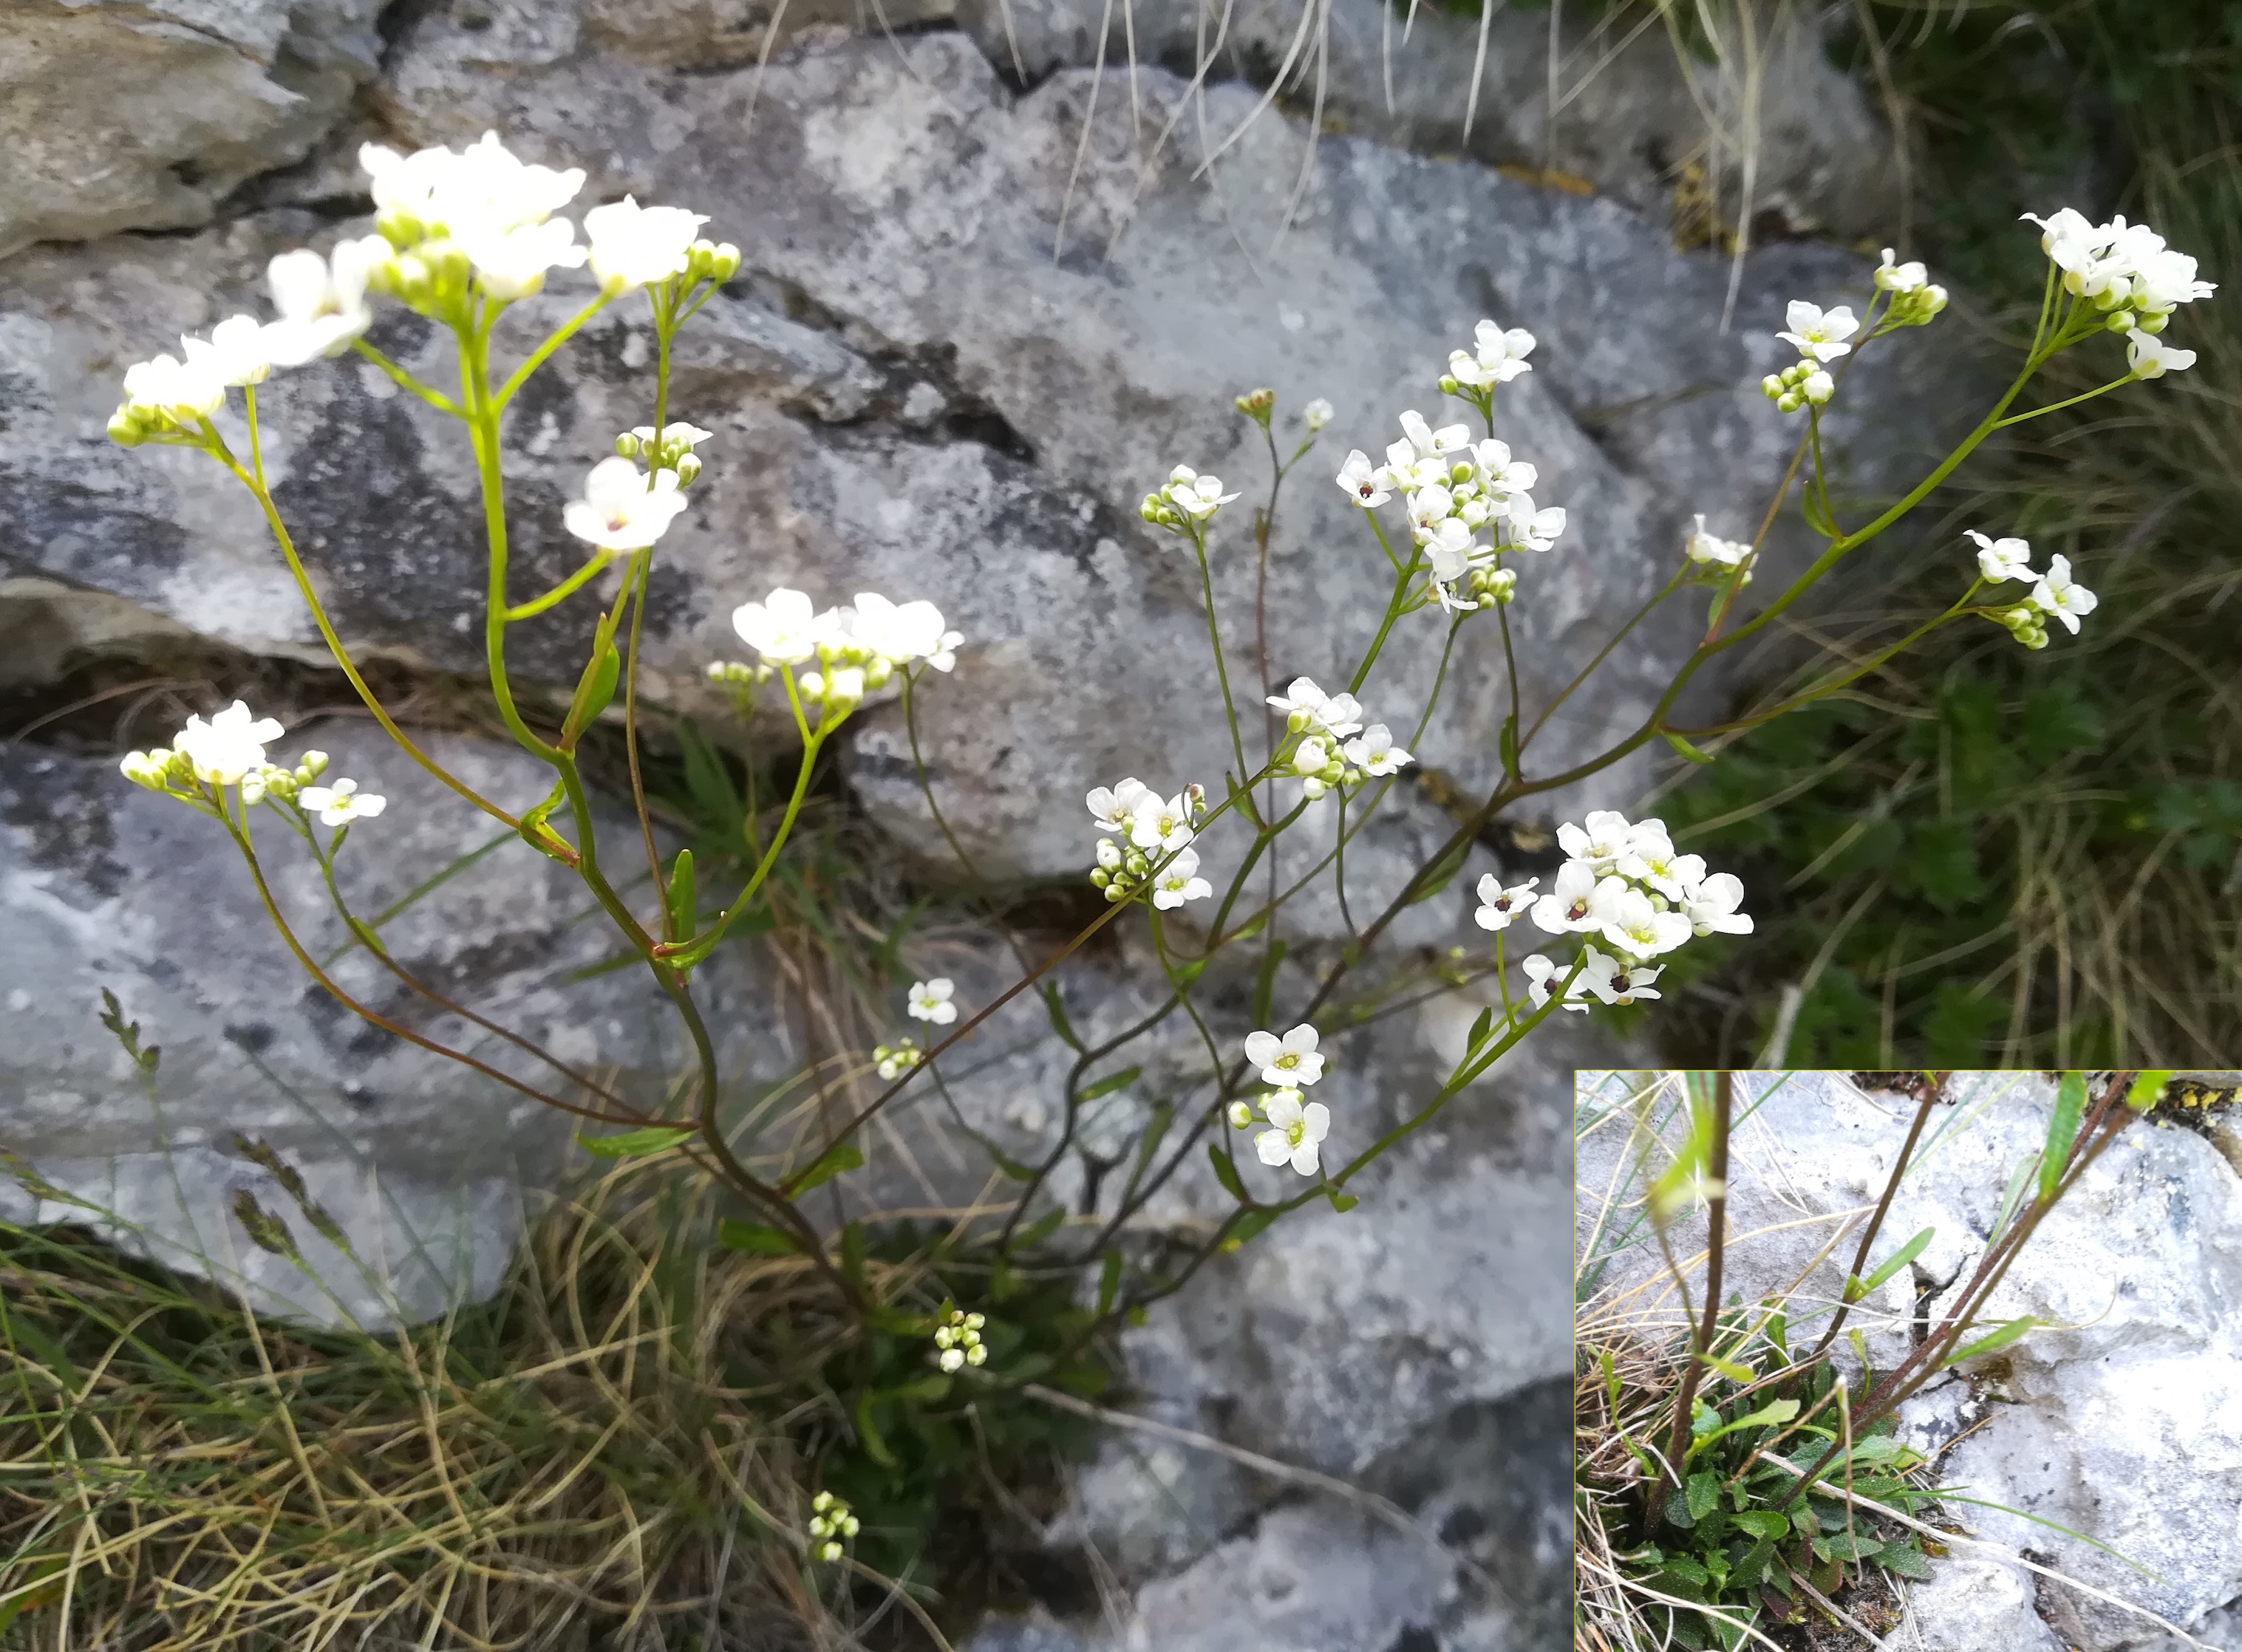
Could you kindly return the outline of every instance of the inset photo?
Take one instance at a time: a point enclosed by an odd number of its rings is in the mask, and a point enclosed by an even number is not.
[[[2242,1073],[1610,1070],[1576,1074],[1576,1646],[1599,1652],[1674,1648],[1821,1652],[2234,1652],[2242,1633]]]

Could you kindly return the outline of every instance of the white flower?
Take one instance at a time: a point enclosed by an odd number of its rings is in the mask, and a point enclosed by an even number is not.
[[[345,778],[336,780],[332,786],[305,788],[298,794],[298,801],[306,811],[317,813],[326,826],[341,827],[360,818],[370,818],[380,815],[386,808],[386,799],[379,795],[360,794],[356,781]]]
[[[1126,777],[1112,788],[1096,788],[1087,794],[1085,802],[1096,823],[1108,830],[1128,832],[1138,805],[1153,796],[1149,788],[1135,777]]]
[[[1154,882],[1152,899],[1155,908],[1170,910],[1192,900],[1208,897],[1214,892],[1209,881],[1198,876],[1198,858],[1196,850],[1186,847],[1180,850],[1157,876]]]
[[[1476,390],[1487,389],[1498,382],[1494,371],[1481,365],[1471,352],[1458,348],[1450,353],[1447,375],[1456,380],[1459,386]]]
[[[1456,600],[1450,588],[1494,559],[1494,548],[1476,542],[1469,527],[1460,519],[1451,518],[1441,523],[1426,543],[1429,576],[1440,595],[1444,609],[1476,608],[1474,603]]]
[[[1644,836],[1631,842],[1628,854],[1621,859],[1617,870],[1623,876],[1647,885],[1670,900],[1682,900],[1704,877],[1703,857],[1693,855],[1676,856],[1661,823],[1654,821],[1645,824],[1657,828],[1656,837]]]
[[[1196,520],[1206,520],[1220,507],[1239,497],[1236,492],[1224,494],[1219,478],[1212,474],[1201,475],[1185,466],[1177,466],[1161,492],[1171,504]]]
[[[1329,400],[1319,397],[1312,400],[1304,406],[1301,412],[1302,420],[1307,432],[1312,434],[1319,433],[1331,423],[1336,413]]]
[[[250,315],[236,314],[216,325],[208,340],[184,336],[181,340],[186,364],[216,373],[228,386],[243,387],[263,382],[268,378],[272,364],[265,337],[265,328]]]
[[[936,1024],[948,1024],[957,1020],[957,1010],[954,1001],[954,983],[948,977],[938,977],[930,980],[914,982],[908,994],[907,1011],[912,1017]]]
[[[1753,919],[1739,911],[1744,891],[1741,882],[1731,874],[1721,873],[1702,878],[1686,896],[1682,910],[1697,936],[1718,933],[1748,934],[1753,931]]]
[[[2197,357],[2194,351],[2165,345],[2161,338],[2137,329],[2127,335],[2127,354],[2131,377],[2141,379],[2155,379],[2170,371],[2183,371],[2192,366]]]
[[[1410,753],[1393,745],[1389,728],[1381,723],[1371,725],[1360,736],[1346,743],[1342,749],[1348,762],[1366,774],[1378,778],[1398,773],[1400,768],[1414,761]]]
[[[1182,793],[1165,801],[1149,791],[1135,804],[1127,828],[1132,842],[1140,849],[1170,851],[1184,849],[1193,838],[1189,795]]]
[[[2072,581],[2067,558],[2058,554],[2051,558],[2048,572],[2039,579],[2031,594],[2031,601],[2041,613],[2054,615],[2075,635],[2079,630],[2079,618],[2095,610],[2099,599],[2089,589]]]
[[[1621,859],[1631,852],[1635,828],[1618,810],[1591,810],[1580,826],[1568,823],[1560,825],[1558,835],[1561,848],[1572,860],[1589,863],[1594,876],[1601,876],[1615,870]]]
[[[1507,928],[1525,910],[1540,880],[1534,877],[1519,885],[1505,888],[1493,873],[1483,875],[1476,887],[1480,903],[1474,913],[1474,919],[1481,928],[1498,932]]]
[[[1373,467],[1366,453],[1359,449],[1350,452],[1336,479],[1339,486],[1365,508],[1375,508],[1392,498],[1387,485],[1388,476],[1383,467]]]
[[[138,413],[160,415],[181,425],[191,424],[218,411],[225,404],[227,385],[213,357],[184,362],[165,353],[127,369],[124,381],[126,407]]]
[[[1561,966],[1545,955],[1534,954],[1525,958],[1522,967],[1529,983],[1529,998],[1537,1009],[1547,1004],[1554,993],[1555,982],[1570,972],[1568,966]],[[1590,991],[1588,969],[1583,970],[1567,989],[1562,1009],[1586,1013],[1588,1007],[1584,995]],[[1591,959],[1600,956],[1590,947],[1585,953]]]
[[[1921,262],[1914,261],[1896,265],[1894,248],[1883,248],[1882,252],[1882,264],[1873,276],[1874,284],[1880,289],[1898,293],[1916,292],[1927,285],[1927,267]]]
[[[1502,329],[1491,319],[1482,319],[1475,327],[1476,359],[1479,366],[1498,383],[1507,382],[1532,369],[1525,359],[1536,346],[1534,336],[1520,328]]]
[[[622,201],[591,209],[583,215],[583,229],[589,245],[589,263],[605,293],[612,297],[640,286],[664,280],[685,272],[698,228],[708,218],[675,207],[641,207],[628,194]]]
[[[1591,862],[1574,859],[1561,868],[1549,891],[1535,901],[1530,914],[1537,926],[1549,933],[1584,932],[1599,927],[1601,921],[1594,910],[1598,876]]]
[[[1800,299],[1789,302],[1787,311],[1788,330],[1776,335],[1797,346],[1802,355],[1820,364],[1835,360],[1849,353],[1851,346],[1846,342],[1858,329],[1858,322],[1849,307],[1841,306],[1824,312],[1821,307]]]
[[[784,588],[774,591],[764,603],[749,602],[735,609],[732,617],[735,631],[767,661],[780,664],[798,662],[816,655],[820,643],[832,640],[840,633],[842,621],[834,610],[816,614],[809,600],[804,593]]]
[[[2178,305],[2211,297],[2217,291],[2214,284],[2197,279],[2197,259],[2186,255],[2160,248],[2138,260],[2132,280],[2132,300],[2145,316],[2165,314]]]
[[[1317,1052],[1319,1038],[1312,1024],[1301,1024],[1280,1037],[1266,1031],[1255,1031],[1244,1042],[1244,1053],[1248,1063],[1259,1071],[1263,1082],[1281,1086],[1311,1085],[1320,1080],[1326,1058]]]
[[[1661,972],[1661,969],[1608,957],[1591,948],[1585,949],[1588,964],[1581,977],[1589,991],[1606,1004],[1624,1007],[1642,999],[1657,999],[1661,996],[1649,985]]]
[[[1293,680],[1283,695],[1270,695],[1266,703],[1286,714],[1288,727],[1296,732],[1314,729],[1338,740],[1362,730],[1362,708],[1350,692],[1327,696],[1312,679],[1303,676]]]
[[[1704,516],[1701,514],[1695,518],[1696,530],[1685,543],[1685,554],[1690,561],[1699,563],[1734,567],[1751,554],[1751,546],[1747,543],[1723,540],[1707,532],[1704,527]]]
[[[265,766],[265,746],[283,735],[282,724],[271,718],[256,719],[244,702],[238,700],[208,720],[192,715],[174,742],[176,749],[186,755],[198,779],[214,785],[232,785]]]
[[[1976,541],[1978,547],[1977,561],[1982,577],[1990,582],[1999,582],[2031,576],[2030,543],[2022,538],[2006,537],[1993,541],[1977,530],[1964,530],[1965,535]]]
[[[1528,494],[1539,480],[1536,467],[1522,460],[1514,461],[1506,443],[1491,439],[1480,441],[1472,451],[1477,481],[1487,493],[1496,499],[1506,499],[1514,494]]]
[[[1686,942],[1694,931],[1689,919],[1678,911],[1656,910],[1647,894],[1614,879],[1605,881],[1614,887],[1599,890],[1604,897],[1600,932],[1613,947],[1647,958],[1670,950]]]
[[[501,229],[487,226],[460,232],[454,241],[474,266],[480,286],[490,298],[508,303],[541,292],[548,269],[581,267],[586,260],[587,249],[574,242],[574,228],[567,219],[550,219]]]
[[[524,163],[507,150],[494,131],[458,153],[442,148],[425,149],[406,157],[377,144],[361,146],[359,162],[372,179],[372,193],[378,209],[390,220],[409,219],[420,234],[447,234],[458,240],[477,233],[503,233],[517,227],[540,224],[576,196],[586,177],[581,168],[560,171]]]
[[[365,297],[372,272],[392,259],[390,245],[379,235],[339,242],[327,259],[305,248],[277,255],[268,265],[267,279],[279,319],[263,330],[262,346],[274,366],[296,366],[320,355],[337,356],[371,326],[372,312]]]
[[[1299,1174],[1314,1175],[1319,1167],[1319,1144],[1329,1134],[1330,1111],[1322,1103],[1303,1103],[1299,1091],[1290,1088],[1279,1090],[1263,1101],[1263,1114],[1273,1127],[1256,1138],[1256,1151],[1263,1164],[1273,1166],[1289,1163]]]
[[[1530,495],[1520,492],[1511,498],[1507,513],[1509,527],[1508,545],[1513,548],[1538,553],[1547,552],[1566,528],[1567,513],[1563,507],[1535,508]]]
[[[1468,427],[1460,423],[1433,430],[1418,412],[1413,410],[1401,413],[1400,420],[1406,437],[1419,460],[1448,453],[1467,447],[1470,441]]]
[[[1420,541],[1428,536],[1446,519],[1451,517],[1455,507],[1454,498],[1447,486],[1437,482],[1420,486],[1411,496],[1407,507],[1413,527]]]
[[[866,648],[899,668],[917,658],[936,669],[947,672],[955,666],[955,648],[963,640],[961,634],[946,629],[941,611],[929,601],[914,601],[897,606],[875,593],[859,593],[856,597],[850,623],[851,635]]]
[[[2021,218],[2039,224],[2044,229],[2042,249],[2060,265],[2064,265],[2064,256],[2058,256],[2059,251],[2074,260],[2095,253],[2108,245],[2107,235],[2075,210],[2066,206],[2046,218],[2032,213],[2021,214]]]
[[[571,534],[606,549],[620,551],[648,548],[659,540],[686,504],[674,471],[659,469],[648,477],[631,460],[617,456],[601,460],[587,474],[584,499],[570,502],[564,510],[564,524]]]

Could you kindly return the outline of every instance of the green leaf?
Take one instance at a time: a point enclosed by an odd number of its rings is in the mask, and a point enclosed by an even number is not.
[[[1469,1031],[1466,1046],[1467,1051],[1475,1051],[1485,1042],[1491,1030],[1495,1011],[1493,1006],[1488,1006],[1476,1017]]]
[[[1123,1278],[1125,1264],[1122,1252],[1117,1249],[1106,1252],[1102,1264],[1096,1315],[1102,1319],[1111,1311]]]
[[[1247,1203],[1248,1196],[1228,1155],[1216,1144],[1209,1144],[1207,1152],[1218,1182],[1239,1203]]]
[[[1720,1476],[1709,1471],[1703,1471],[1688,1476],[1686,1485],[1687,1503],[1693,1520],[1701,1521],[1717,1506]]]
[[[1876,1562],[1890,1572],[1913,1580],[1925,1579],[1930,1575],[1930,1568],[1926,1559],[1910,1540],[1887,1541],[1875,1557]]]
[[[1668,745],[1678,755],[1692,763],[1708,766],[1715,762],[1715,756],[1705,752],[1675,731],[1662,729],[1659,731]]]
[[[1334,1186],[1326,1185],[1325,1191],[1334,1212],[1342,1214],[1351,1211],[1359,1204],[1359,1198],[1339,1190]]]
[[[854,1411],[859,1439],[869,1455],[883,1467],[892,1468],[897,1466],[897,1460],[873,1419],[873,1407],[876,1396],[868,1393],[858,1402]]]
[[[1499,733],[1499,755],[1503,774],[1514,776],[1518,771],[1518,731],[1516,713],[1505,716]]]
[[[620,678],[621,662],[620,654],[611,639],[613,627],[611,621],[603,615],[600,647],[581,676],[564,725],[563,743],[569,743],[601,715],[614,699]]]
[[[1925,1228],[1915,1235],[1890,1259],[1876,1268],[1862,1285],[1857,1293],[1849,1287],[1846,1299],[1849,1302],[1872,1293],[1886,1283],[1920,1254],[1935,1236],[1936,1228]]]
[[[1748,1384],[1755,1379],[1755,1373],[1746,1367],[1720,1356],[1706,1353],[1698,1356],[1706,1366],[1736,1382]]]
[[[794,1239],[779,1228],[726,1218],[719,1221],[716,1234],[719,1246],[732,1251],[769,1255],[791,1255],[799,1252]]]
[[[865,1163],[864,1154],[852,1141],[844,1141],[831,1147],[818,1159],[783,1184],[783,1190],[791,1197],[798,1197],[838,1175],[860,1167]]]
[[[2052,1200],[2078,1133],[2085,1101],[2085,1075],[2082,1072],[2065,1072],[2061,1078],[2039,1172],[2038,1198],[2043,1205]]]
[[[691,849],[681,849],[676,856],[666,893],[666,903],[673,938],[689,938],[697,929],[697,901],[694,856]]]
[[[1942,1362],[1941,1369],[1950,1368],[1973,1358],[1994,1352],[2013,1344],[2037,1325],[2038,1321],[2032,1316],[2025,1316],[2008,1322],[1994,1332],[1956,1353]]]
[[[861,1286],[865,1279],[866,1233],[862,1220],[852,1220],[844,1226],[841,1237],[841,1271],[849,1280]],[[1001,1259],[997,1266],[1002,1266]]]
[[[1779,1540],[1789,1533],[1789,1522],[1782,1514],[1768,1511],[1747,1511],[1732,1515],[1732,1524],[1756,1539],[1771,1541]]]
[[[916,1402],[936,1402],[947,1397],[953,1385],[953,1379],[946,1373],[934,1373],[913,1381],[883,1391],[878,1397]]]
[[[1133,1083],[1141,1076],[1142,1067],[1133,1065],[1098,1080],[1082,1091],[1077,1098],[1082,1104],[1093,1101],[1123,1089]]]
[[[1150,1165],[1174,1118],[1174,1108],[1170,1103],[1161,1102],[1153,1107],[1140,1139],[1137,1157],[1138,1173]]]
[[[606,1136],[587,1136],[579,1132],[574,1139],[594,1156],[604,1158],[641,1158],[672,1149],[697,1133],[694,1127],[679,1125],[654,1125]]]
[[[1171,984],[1179,994],[1194,985],[1204,973],[1210,961],[1208,957],[1199,957],[1178,964],[1171,972]]]
[[[1255,1025],[1265,1025],[1271,1018],[1277,976],[1287,950],[1286,943],[1280,938],[1272,942],[1265,953],[1256,975],[1253,1000],[1253,1017]]]
[[[2144,1071],[2138,1074],[2127,1093],[2126,1105],[2134,1111],[2144,1111],[2155,1105],[2172,1075],[2171,1071]]]
[[[1221,1248],[1226,1252],[1236,1251],[1272,1225],[1281,1212],[1276,1207],[1259,1206],[1245,1210],[1234,1223],[1230,1232],[1222,1242]]]
[[[1065,1207],[1062,1205],[1048,1212],[1016,1237],[1010,1248],[1017,1252],[1030,1249],[1050,1237],[1065,1220],[1067,1214]]]
[[[1063,1043],[1079,1053],[1084,1048],[1067,1016],[1059,988],[1057,984],[1046,982],[1039,990],[1045,1004],[1047,1016],[1054,1031]]]

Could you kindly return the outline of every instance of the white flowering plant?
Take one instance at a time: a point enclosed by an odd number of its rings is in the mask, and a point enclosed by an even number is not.
[[[2011,411],[2047,361],[2110,333],[2126,342],[2125,370],[2092,394],[2186,368],[2192,356],[2163,340],[2175,312],[2211,288],[2147,229],[2057,213],[2043,222],[2050,265],[2038,326],[2017,379],[1952,453],[1902,498],[1857,526],[1841,524],[1823,466],[1822,420],[1864,351],[1938,316],[1947,299],[1919,265],[1883,259],[1863,311],[1799,300],[1779,334],[1800,356],[1764,386],[1781,413],[1805,415],[1790,469],[1749,538],[1695,515],[1662,584],[1547,704],[1525,703],[1510,617],[1549,556],[1594,554],[1500,431],[1500,392],[1535,367],[1533,336],[1488,319],[1427,383],[1466,415],[1448,423],[1408,409],[1379,459],[1354,448],[1332,471],[1392,579],[1374,635],[1339,687],[1301,675],[1249,697],[1226,640],[1212,576],[1244,491],[1180,463],[1141,501],[1141,520],[1187,554],[1205,603],[1209,662],[1230,748],[1223,774],[1122,778],[1088,793],[1085,877],[1104,904],[1079,935],[1004,991],[967,1004],[948,977],[914,982],[904,1008],[923,1030],[879,1044],[860,1064],[883,1088],[833,1120],[806,1164],[775,1178],[750,1170],[718,1115],[725,1082],[693,975],[750,911],[798,824],[821,753],[872,695],[897,695],[916,751],[914,694],[936,689],[970,643],[929,601],[863,592],[838,607],[785,587],[739,603],[731,622],[754,658],[707,667],[742,712],[782,697],[796,746],[793,788],[735,891],[708,917],[689,849],[663,856],[638,776],[639,646],[651,565],[719,445],[670,406],[673,341],[742,264],[738,248],[701,238],[700,214],[624,199],[564,218],[586,176],[518,159],[493,135],[462,150],[363,151],[377,212],[373,233],[272,261],[272,320],[238,315],[129,372],[111,436],[202,453],[252,494],[332,657],[400,755],[576,876],[681,1022],[697,1056],[686,1118],[654,1117],[547,1051],[449,999],[398,961],[349,906],[336,867],[352,830],[379,830],[385,800],[307,752],[292,765],[266,757],[284,730],[240,703],[123,762],[125,776],[207,814],[232,838],[280,934],[319,986],[366,1020],[540,1100],[625,1131],[585,1139],[609,1157],[675,1152],[731,1188],[761,1219],[742,1242],[802,1257],[861,1319],[895,1326],[897,1312],[804,1208],[802,1195],[863,1163],[857,1135],[912,1085],[940,1085],[943,1058],[1102,927],[1139,923],[1168,980],[1165,1008],[1121,1038],[1076,1048],[1057,1145],[1019,1170],[1017,1199],[991,1238],[1003,1252],[1051,1239],[1046,1190],[1101,1085],[1086,1071],[1175,1016],[1189,1021],[1207,1057],[1194,1089],[1153,1114],[1118,1198],[1061,1263],[1099,1271],[1094,1328],[1142,1313],[1218,1254],[1316,1199],[1348,1211],[1363,1173],[1554,1015],[1654,1001],[1670,955],[1706,937],[1751,931],[1740,881],[1676,849],[1662,823],[1600,809],[1559,830],[1564,863],[1542,879],[1480,878],[1473,917],[1488,950],[1429,972],[1486,1002],[1451,1072],[1380,1134],[1317,1094],[1396,918],[1448,885],[1491,821],[1661,743],[1693,762],[1743,729],[1838,692],[1938,626],[1989,621],[2036,648],[2092,614],[2095,599],[2061,556],[2037,570],[2022,539],[1978,540],[1966,589],[1942,615],[1779,702],[1706,728],[1678,726],[1675,708],[1698,675],[1778,621],[1843,561],[1899,522],[1994,433],[2048,410]],[[334,627],[267,483],[257,396],[269,375],[349,353],[467,429],[484,509],[484,658],[496,714],[518,745],[552,771],[550,792],[527,808],[486,797],[427,754],[380,702]],[[647,305],[655,345],[648,423],[620,433],[563,516],[583,561],[541,593],[514,589],[500,422],[522,387],[598,313],[634,295]],[[1449,661],[1467,629],[1505,662],[1508,696],[1490,788],[1382,911],[1359,923],[1346,904],[1345,850],[1387,808],[1435,725]],[[505,1040],[556,1075],[543,1086],[442,1044],[354,998],[303,946],[272,896],[252,821],[262,806],[306,843],[343,921],[403,986]],[[1553,721],[1654,609],[1701,601],[1702,634],[1640,726],[1600,751],[1547,752]],[[532,727],[508,672],[514,628],[602,592],[590,650],[557,729]],[[601,852],[580,749],[601,719],[624,727],[654,900],[632,903]],[[1122,1238],[1159,1188],[1205,1158],[1225,1213],[1184,1256],[1144,1256]],[[1285,1015],[1275,1012],[1286,905],[1328,876],[1350,930]],[[1250,527],[1265,572],[1282,487],[1335,417],[1327,401],[1307,402],[1281,448],[1274,392],[1254,390],[1236,404],[1267,450],[1271,482]],[[426,385],[367,339],[377,303],[403,306],[455,339],[458,389]],[[515,362],[496,360],[496,322],[554,275],[584,269],[594,286],[577,312]],[[1023,1380],[984,1352],[982,1316],[913,1319],[937,1384]],[[1794,499],[1821,552],[1748,614],[1740,603],[1777,520]],[[1202,977],[1222,957],[1258,960],[1251,1036],[1218,1034],[1200,998]],[[1379,673],[1393,645],[1418,649],[1438,628],[1443,664],[1430,696],[1407,716]],[[1312,824],[1332,843],[1306,878],[1250,898],[1248,884],[1285,834]],[[1404,960],[1369,992],[1387,997],[1414,965]]]

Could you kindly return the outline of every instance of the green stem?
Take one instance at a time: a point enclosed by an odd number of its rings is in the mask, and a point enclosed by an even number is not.
[[[543,614],[583,588],[611,564],[616,553],[602,548],[563,581],[542,595],[505,610],[505,620],[509,625]]]
[[[502,412],[529,377],[587,321],[611,300],[602,292],[537,347],[529,357],[522,362],[490,401],[493,414]],[[481,330],[486,353],[482,366],[487,376],[487,327]]]
[[[356,353],[381,370],[399,386],[429,405],[453,416],[465,417],[465,413],[458,402],[423,384],[406,370],[361,338],[352,342]]]

